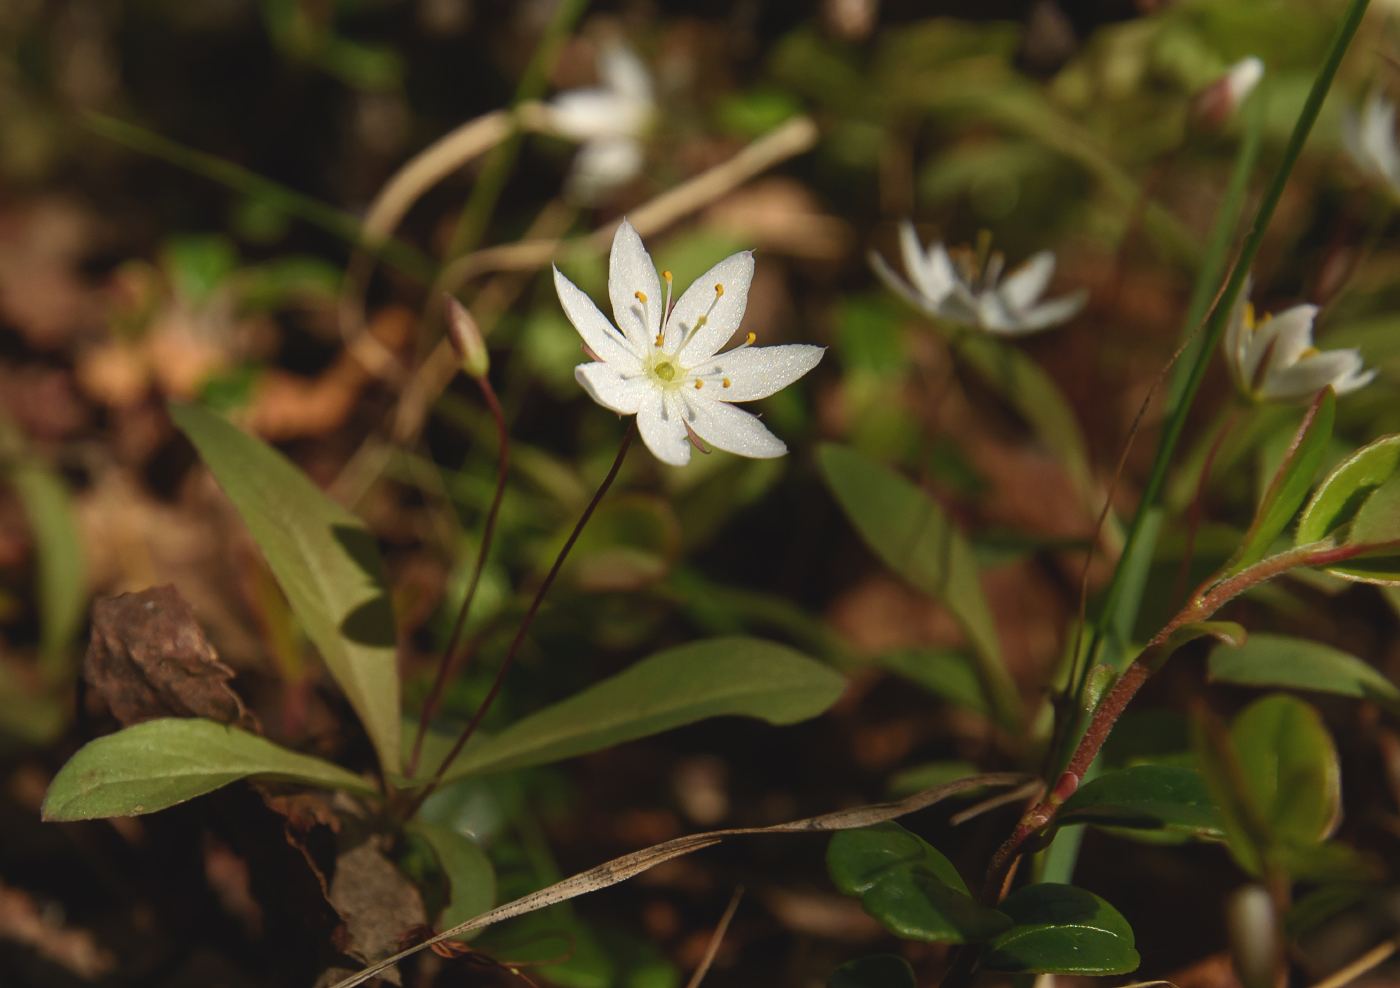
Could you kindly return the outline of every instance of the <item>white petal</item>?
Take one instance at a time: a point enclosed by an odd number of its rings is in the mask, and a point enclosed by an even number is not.
[[[1386,180],[1393,182],[1400,177],[1400,153],[1397,149],[1395,133],[1396,106],[1377,92],[1372,94],[1363,114],[1361,129],[1361,144],[1366,157],[1371,163],[1373,171]]]
[[[1281,401],[1308,400],[1319,390],[1358,370],[1360,359],[1355,351],[1336,350],[1313,355],[1286,367],[1272,364],[1259,389],[1259,395],[1265,399]]]
[[[605,46],[599,57],[598,68],[600,78],[607,87],[634,103],[651,103],[653,98],[650,76],[645,63],[627,46],[614,42]]]
[[[1265,69],[1264,63],[1256,56],[1248,56],[1233,64],[1229,69],[1225,80],[1232,107],[1239,106],[1263,77]]]
[[[660,330],[664,299],[655,267],[638,234],[625,218],[616,231],[611,251],[609,266],[609,291],[616,322],[638,353],[646,353]],[[644,304],[638,296],[639,291],[647,299]]]
[[[899,225],[901,251],[906,271],[915,287],[936,306],[952,293],[959,281],[943,243],[933,243],[925,253],[920,245],[917,233],[911,221],[905,219]]]
[[[578,203],[586,205],[596,204],[603,196],[632,179],[640,172],[643,162],[643,148],[637,140],[629,136],[612,136],[593,139],[583,145],[575,157],[569,181],[571,198]]]
[[[1276,315],[1258,330],[1258,335],[1266,335],[1273,340],[1270,362],[1271,368],[1285,369],[1298,362],[1306,350],[1312,346],[1312,330],[1318,307],[1304,304],[1292,307]]]
[[[698,393],[692,394],[683,391],[687,420],[691,427],[700,438],[716,448],[751,458],[771,458],[783,455],[788,451],[786,445],[770,432],[756,417],[725,402],[711,400]]]
[[[1033,256],[1010,274],[1000,286],[998,292],[1013,313],[1019,313],[1031,307],[1044,292],[1053,274],[1055,266],[1055,257],[1052,251],[1041,251]]]
[[[937,305],[923,295],[919,290],[899,276],[882,256],[872,250],[868,254],[868,260],[873,270],[885,285],[912,305],[931,315],[938,315]]]
[[[655,388],[649,388],[640,405],[637,415],[637,426],[646,445],[658,459],[671,465],[684,466],[690,459],[691,447],[682,418],[682,413],[675,399]]]
[[[825,352],[824,348],[810,345],[791,344],[765,347],[748,347],[716,355],[713,359],[691,369],[690,374],[719,375],[729,381],[729,387],[724,387],[722,382],[705,381],[703,390],[707,397],[724,401],[751,401],[767,397],[794,382],[816,366]]]
[[[586,141],[597,137],[615,135],[622,132],[620,121],[628,111],[625,101],[609,89],[596,87],[571,90],[557,95],[550,103],[549,124],[558,135],[578,141]]]
[[[1038,331],[1067,321],[1077,315],[1087,302],[1089,295],[1085,288],[1068,295],[1036,306],[1022,313],[1013,332],[1018,334]]]
[[[595,402],[621,415],[634,414],[638,412],[647,393],[654,389],[646,375],[640,372],[633,376],[625,377],[610,365],[600,362],[593,362],[575,366],[575,378]]]
[[[629,373],[642,370],[641,362],[628,343],[600,311],[588,295],[576,286],[555,267],[554,271],[555,287],[565,313],[593,354],[622,372]]]
[[[754,263],[751,251],[742,251],[722,260],[694,282],[677,301],[668,323],[665,347],[668,352],[675,352],[682,366],[692,366],[712,355],[732,337],[742,321],[753,276]],[[706,317],[705,324],[696,330],[696,325],[701,315]],[[688,337],[688,341],[677,351],[673,349]],[[715,288],[721,284],[724,290],[722,296]]]

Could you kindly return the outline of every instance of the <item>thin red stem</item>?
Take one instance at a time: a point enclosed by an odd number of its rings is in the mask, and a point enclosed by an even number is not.
[[[636,422],[634,417],[629,423],[613,465],[584,511],[537,591],[488,693],[470,722],[462,732],[451,750],[439,765],[429,783],[415,799],[407,816],[411,817],[439,784],[447,769],[464,748],[481,723],[498,694],[545,596],[586,524],[617,476],[630,446],[635,430]]]
[[[1225,440],[1239,417],[1240,407],[1235,405],[1214,438],[1203,465],[1189,513],[1187,532],[1182,558],[1169,600],[1175,606],[1185,588],[1199,528],[1205,492],[1213,464]]]
[[[474,570],[465,596],[458,613],[447,645],[442,655],[433,687],[423,705],[418,728],[407,767],[407,774],[410,778],[415,774],[428,727],[436,713],[447,684],[451,678],[454,662],[468,615],[479,585],[489,553],[507,480],[509,459],[509,435],[503,412],[496,394],[488,378],[483,376],[476,379],[497,427],[499,448],[496,487],[484,527]]]

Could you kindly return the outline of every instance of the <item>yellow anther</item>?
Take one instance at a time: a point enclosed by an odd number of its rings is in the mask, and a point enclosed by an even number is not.
[[[695,382],[695,388],[698,390],[702,389],[704,383],[700,380],[698,378]]]
[[[1252,331],[1255,327],[1255,310],[1252,302],[1247,302],[1244,308],[1244,325]]]
[[[727,378],[722,378],[722,386],[725,388],[729,388],[731,385],[731,381]]]
[[[746,345],[751,345],[755,342],[756,338],[756,334],[754,332],[748,332],[745,346]]]
[[[716,284],[715,289],[718,298],[724,296],[724,288],[722,284]]]
[[[653,344],[657,347],[661,347],[663,344],[663,334],[658,333]]]
[[[668,285],[672,282],[673,278],[672,272],[668,270],[664,270],[662,273],[663,278],[665,279]]]
[[[645,305],[647,301],[647,297],[645,293],[639,290],[635,292],[635,297]]]

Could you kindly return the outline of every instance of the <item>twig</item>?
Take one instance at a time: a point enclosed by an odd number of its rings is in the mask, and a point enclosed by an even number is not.
[[[584,511],[536,593],[507,652],[491,688],[475,714],[450,751],[437,768],[431,781],[415,798],[407,815],[411,817],[439,784],[447,769],[473,735],[497,696],[514,661],[545,595],[560,571],[563,564],[586,524],[618,474],[636,429],[636,417],[630,419],[617,455],[609,472]]]
[[[1312,986],[1312,988],[1341,988],[1386,960],[1396,952],[1398,944],[1395,938],[1382,943],[1328,977]]]
[[[1025,799],[1038,799],[1045,789],[1043,780],[1036,779],[1016,789],[982,801],[950,818],[949,823],[954,826],[958,826],[965,822],[1005,805]]]
[[[415,775],[428,726],[436,712],[451,672],[467,617],[473,603],[488,556],[507,480],[509,461],[509,434],[501,406],[488,377],[483,376],[476,379],[496,424],[499,437],[499,448],[496,487],[484,526],[473,574],[439,665],[437,676],[432,689],[423,706],[406,774],[410,777]]]
[[[698,988],[713,962],[744,892],[744,888],[741,884],[735,890],[727,907],[711,937],[706,950],[698,966],[687,983],[686,988]]]

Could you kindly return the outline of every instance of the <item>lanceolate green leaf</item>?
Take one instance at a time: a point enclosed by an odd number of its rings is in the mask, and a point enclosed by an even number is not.
[[[976,563],[969,544],[951,520],[933,500],[910,481],[841,446],[829,444],[822,446],[817,456],[825,481],[861,536],[883,561],[911,584],[942,602],[961,624],[977,656],[980,677],[998,723],[1017,732],[1022,719],[1019,698],[1004,663],[993,617],[980,585]]]
[[[1057,826],[1084,824],[1148,830],[1166,830],[1207,839],[1223,839],[1224,834],[1219,812],[1208,792],[1204,781],[1194,769],[1173,766],[1141,765],[1107,773],[1088,783],[1066,801],[1054,819]]]
[[[1336,402],[1335,391],[1329,386],[1320,392],[1311,405],[1260,506],[1239,550],[1221,574],[1222,578],[1238,573],[1264,558],[1276,538],[1282,533],[1304,502],[1326,454],[1334,425]]]
[[[979,680],[976,663],[963,652],[930,649],[913,648],[884,653],[874,660],[876,664],[920,686],[939,697],[984,715],[989,713],[988,705]]]
[[[1121,914],[1103,899],[1083,889],[1067,885],[1045,883],[1026,886],[1009,896],[1000,907],[1016,924],[989,943],[981,965],[984,970],[1005,972],[1102,975],[1131,973],[1140,964],[1133,931]]]
[[[1209,677],[1213,680],[1247,685],[1280,687],[1329,693],[1371,700],[1400,713],[1400,690],[1376,668],[1358,658],[1324,644],[1286,635],[1261,633],[1253,636],[1247,644],[1237,649],[1216,649],[1209,659]]]
[[[7,475],[23,505],[34,535],[38,566],[38,583],[42,652],[49,657],[59,655],[72,641],[83,621],[86,598],[84,556],[72,501],[63,479],[38,461],[24,459],[12,466]]]
[[[673,648],[650,657],[568,699],[524,718],[494,737],[469,744],[444,775],[445,780],[536,765],[570,758],[715,716],[736,715],[760,718],[774,724],[789,724],[817,716],[833,705],[845,689],[846,680],[828,667],[776,643],[739,636],[710,639]],[[432,734],[422,761],[424,775],[434,772],[452,741]]]
[[[363,723],[386,774],[400,771],[400,696],[395,654],[396,638],[387,582],[373,538],[359,520],[319,490],[306,476],[278,452],[205,408],[171,403],[171,416],[193,443],[244,520],[287,597],[290,606]]]
[[[495,905],[496,879],[494,868],[485,853],[474,840],[449,828],[415,819],[407,828],[428,842],[448,883],[448,900],[436,924],[441,930],[454,927],[487,911]],[[458,938],[470,941],[479,931],[472,931]]]
[[[45,820],[68,820],[139,815],[154,812],[214,790],[242,778],[288,781],[376,796],[375,788],[352,772],[324,760],[284,749],[265,739],[212,721],[194,718],[170,718],[144,722],[87,743],[60,769],[50,786],[41,810]]]
[[[1312,544],[1330,536],[1341,543],[1362,542],[1388,542],[1400,537],[1400,454],[1400,434],[1379,439],[1358,451],[1332,471],[1319,486],[1301,515],[1295,539],[1297,545]],[[1371,582],[1400,582],[1400,551],[1375,558],[1366,557],[1328,568],[1329,572],[1350,579]]]

